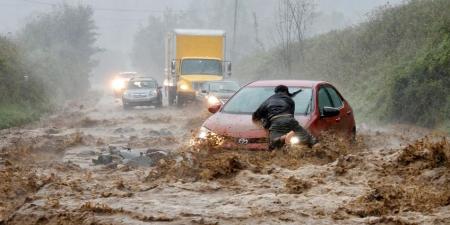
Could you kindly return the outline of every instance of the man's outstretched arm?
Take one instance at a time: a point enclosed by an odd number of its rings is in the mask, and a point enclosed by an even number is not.
[[[267,113],[266,104],[267,106],[267,101],[265,101],[265,102],[261,104],[257,110],[252,114],[252,119],[254,122],[258,122],[262,119],[266,117]]]

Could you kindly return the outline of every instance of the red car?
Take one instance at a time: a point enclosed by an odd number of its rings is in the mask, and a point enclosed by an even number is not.
[[[345,135],[350,138],[354,138],[356,131],[353,111],[350,105],[336,89],[334,86],[329,83],[322,81],[290,80],[268,80],[252,82],[240,89],[226,104],[222,105],[219,103],[208,108],[209,111],[214,114],[205,121],[200,129],[198,136],[199,139],[204,139],[215,136],[222,140],[219,144],[226,148],[230,148],[243,147],[247,149],[268,149],[267,138],[267,131],[252,122],[252,114],[259,106],[264,101],[269,97],[274,94],[274,88],[278,85],[284,85],[288,86],[291,93],[301,88],[303,90],[293,98],[295,102],[295,117],[303,127],[307,129],[316,137],[322,132],[328,130],[332,130]]]

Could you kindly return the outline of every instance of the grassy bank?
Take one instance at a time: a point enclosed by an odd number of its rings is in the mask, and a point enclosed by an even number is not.
[[[14,38],[0,37],[0,129],[21,125],[37,119],[43,114],[64,101],[84,95],[89,89],[89,74],[96,63],[91,57],[100,50],[95,45],[96,40],[95,25],[92,17],[93,11],[90,7],[79,5],[71,6],[62,4],[56,7],[51,11],[32,18],[17,33]]]
[[[3,129],[11,127],[18,126],[31,122],[39,118],[43,111],[36,110],[31,107],[17,104],[4,104],[0,105],[0,129]]]
[[[265,52],[260,52],[246,59],[243,64],[237,65],[237,73],[255,79],[267,78],[271,79],[284,78],[326,80],[335,83],[352,104],[357,116],[358,121],[394,122],[407,123],[426,127],[450,130],[450,53],[450,1],[444,0],[411,0],[402,5],[394,7],[388,5],[373,12],[366,22],[344,30],[334,31],[306,40],[304,44],[304,56],[300,59],[295,59],[291,75],[287,74],[280,61],[280,49],[275,49]]]

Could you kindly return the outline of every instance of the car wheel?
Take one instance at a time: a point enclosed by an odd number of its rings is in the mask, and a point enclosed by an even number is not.
[[[123,108],[124,110],[128,110],[132,108],[131,107],[128,103],[124,102],[123,103]]]
[[[170,106],[174,105],[176,98],[176,89],[172,87],[169,87],[168,94],[168,101]]]
[[[351,134],[350,135],[350,142],[351,144],[355,144],[357,143],[356,134],[356,130],[355,126],[352,130]]]
[[[162,107],[163,103],[162,104],[162,100],[158,100],[158,101],[155,105],[157,108]]]
[[[179,94],[177,97],[176,103],[177,107],[183,107],[184,101],[185,101]]]

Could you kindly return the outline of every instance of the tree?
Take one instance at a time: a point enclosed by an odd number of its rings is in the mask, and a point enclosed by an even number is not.
[[[254,12],[252,13],[253,17],[253,23],[255,38],[254,37],[255,42],[257,45],[257,49],[260,50],[264,51],[265,49],[264,44],[261,40],[259,36],[259,27],[256,13]]]
[[[31,104],[34,106],[39,103],[46,102],[45,92],[41,82],[31,75],[31,69],[27,67],[24,55],[19,46],[7,39],[0,36],[0,105],[5,104]]]
[[[131,57],[134,66],[139,72],[156,74],[157,77],[163,77],[164,65],[165,43],[165,35],[171,30],[178,27],[180,14],[177,14],[167,8],[162,17],[150,16],[148,20],[148,25],[140,29],[135,35]]]
[[[303,55],[303,48],[306,31],[311,21],[315,5],[313,4],[311,0],[280,0],[279,2],[278,9],[277,26],[276,26],[278,37],[280,44],[280,59],[290,75],[292,70],[292,63],[297,56],[300,60]]]
[[[236,9],[235,1],[209,0],[192,0],[189,5],[186,11],[174,11],[167,9],[162,16],[150,16],[148,20],[148,24],[141,28],[135,35],[131,56],[134,67],[140,72],[164,75],[164,40],[167,33],[175,28],[198,29],[218,29],[227,31],[227,59],[235,62],[241,59],[248,54],[256,49],[261,49],[262,42],[254,42],[255,39],[261,40],[255,33],[250,31],[257,29],[256,18],[252,18],[252,14],[247,11],[249,2],[243,1],[239,1]],[[240,25],[236,28],[236,34],[233,35],[235,9],[238,11],[236,15],[236,23]],[[232,50],[233,36],[235,36],[235,41],[236,46]]]
[[[93,10],[88,6],[77,5],[77,6],[62,5],[54,8],[52,12],[45,14],[41,14],[33,20],[27,23],[25,27],[19,32],[19,44],[27,53],[28,59],[33,68],[35,76],[39,77],[47,83],[52,96],[59,96],[61,100],[78,96],[86,92],[89,88],[89,78],[91,71],[97,62],[92,58],[99,50],[95,45],[97,35],[95,32],[96,27],[93,20]]]

